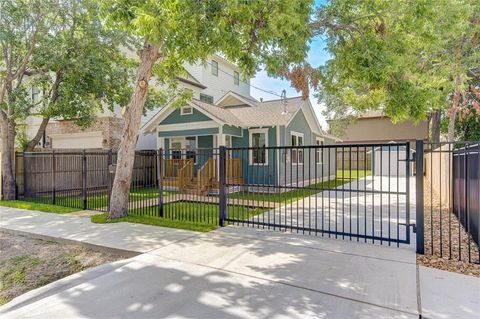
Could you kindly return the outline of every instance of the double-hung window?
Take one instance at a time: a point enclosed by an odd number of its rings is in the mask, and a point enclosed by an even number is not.
[[[37,103],[39,101],[40,97],[40,89],[37,87],[32,87],[31,90],[31,100],[33,104]]]
[[[240,80],[239,77],[239,73],[235,71],[234,72],[234,85],[239,85]]]
[[[317,146],[315,150],[315,160],[316,164],[322,164],[323,162],[323,147],[324,143],[322,139],[318,138],[316,140],[316,146]]]
[[[268,165],[268,152],[266,148],[268,145],[268,129],[251,129],[250,132],[249,145],[252,149],[250,151],[250,165]]]
[[[302,147],[304,144],[304,137],[303,133],[291,132],[291,139],[292,137],[291,146],[292,146],[291,155],[292,164],[295,164],[302,165],[304,161],[304,149],[298,147]]]
[[[211,63],[211,74],[215,76],[218,76],[218,62],[214,60],[212,60]]]

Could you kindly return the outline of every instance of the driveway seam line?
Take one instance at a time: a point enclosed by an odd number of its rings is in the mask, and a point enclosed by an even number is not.
[[[352,256],[361,257],[372,259],[385,261],[396,262],[404,264],[415,265],[416,263],[417,262],[412,262],[383,258],[362,255],[353,253],[338,251],[322,248],[307,246],[293,244],[285,242],[280,242],[273,240],[265,239],[256,237],[252,235],[242,236],[234,235],[230,235],[233,236],[243,237],[242,238],[248,237],[251,239],[256,239],[262,241],[273,243],[278,243],[295,247],[299,247],[309,249],[327,252],[336,254],[340,254]],[[346,241],[342,240],[342,242],[344,242],[348,243],[350,241]],[[377,246],[373,246],[372,244],[372,247],[379,247]],[[392,247],[392,248],[397,249],[399,248],[396,248]]]
[[[416,285],[417,303],[417,310],[419,314],[419,319],[423,318],[422,316],[423,310],[422,312],[421,294],[420,279],[419,266],[417,263],[416,268]]]

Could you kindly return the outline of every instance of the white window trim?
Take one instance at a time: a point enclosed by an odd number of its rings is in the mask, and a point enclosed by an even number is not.
[[[319,155],[318,158],[319,160],[320,161],[316,161],[315,159],[316,164],[323,164],[323,148],[316,148],[315,152],[315,158],[316,160],[316,155],[318,151]],[[316,137],[316,142],[322,142],[319,144],[317,144],[315,145],[322,146],[324,145],[324,139],[322,138]]]
[[[265,134],[265,143],[267,148],[269,146],[268,137],[268,129],[250,129],[249,132],[249,147],[253,147],[252,142],[252,135],[255,133],[261,133]],[[249,165],[255,165],[268,166],[268,151],[266,151],[265,156],[265,163],[253,163],[253,151],[254,150],[250,149],[249,154]]]
[[[240,84],[240,76],[239,72],[235,71],[234,72],[234,85],[235,85],[239,86]],[[236,82],[238,83],[235,83]]]
[[[181,107],[180,114],[183,115],[192,115],[193,113],[193,107],[189,105],[187,106],[185,106]],[[191,111],[189,113],[185,112],[186,107],[187,108],[190,108]]]
[[[217,76],[218,78],[219,67],[219,63],[217,61],[213,60],[211,60],[211,73],[213,76]],[[214,73],[214,63],[216,66],[216,73]]]
[[[168,138],[169,140],[169,152],[171,155],[173,148],[172,150],[172,146],[173,140],[181,140],[182,147],[181,150],[183,151],[185,150],[186,152],[186,138],[189,137],[195,137],[195,147],[194,152],[195,150],[195,156],[194,165],[197,165],[198,151],[199,147],[198,146],[198,136],[196,135],[194,136],[183,136],[169,137],[165,137],[164,139]],[[182,154],[182,158],[185,157],[186,159],[186,154]]]
[[[290,157],[292,166],[293,165],[304,165],[304,159],[305,153],[303,148],[296,149],[297,151],[297,161],[295,162],[294,163],[291,155]],[[302,145],[297,145],[300,146],[305,146],[305,141],[304,134],[299,132],[291,131],[291,137],[294,136],[297,138],[297,143],[298,141],[298,137],[301,137],[302,139]],[[303,161],[301,162],[300,163],[298,159],[299,157],[299,153],[302,152],[303,156],[302,154]],[[292,148],[291,150],[292,152],[295,147],[292,144]]]

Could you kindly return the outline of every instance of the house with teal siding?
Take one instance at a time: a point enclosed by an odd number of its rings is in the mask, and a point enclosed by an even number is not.
[[[229,91],[213,105],[193,98],[181,108],[164,107],[145,124],[142,129],[144,133],[157,133],[157,147],[163,150],[166,161],[164,166],[166,178],[165,185],[179,188],[191,186],[197,188],[200,179],[210,181],[208,186],[202,186],[202,192],[213,192],[218,181],[218,148],[224,145],[227,149],[227,175],[228,183],[234,185],[261,185],[271,191],[279,191],[281,187],[296,183],[305,185],[334,178],[335,172],[335,152],[321,146],[335,144],[335,139],[323,132],[310,102],[299,97],[266,101],[258,101],[251,97]]]

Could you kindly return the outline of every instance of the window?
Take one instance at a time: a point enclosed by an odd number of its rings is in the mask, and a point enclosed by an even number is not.
[[[234,85],[239,85],[239,73],[235,71],[234,72]]]
[[[291,141],[292,148],[291,152],[292,164],[294,164],[303,165],[304,159],[304,149],[302,148],[294,148],[296,147],[303,146],[304,144],[304,135],[300,133],[295,132],[291,132],[292,142]]]
[[[213,97],[209,95],[200,93],[200,100],[207,103],[212,104],[213,104]]]
[[[316,164],[322,164],[323,162],[323,147],[324,143],[322,139],[318,138],[316,140],[316,144],[317,146],[315,150],[315,160]]]
[[[218,76],[218,62],[217,62],[213,60],[211,62],[211,74],[217,76]]]
[[[268,165],[268,154],[266,149],[264,148],[268,146],[268,129],[254,129],[250,131],[249,146],[253,148],[250,151],[250,165]]]
[[[32,103],[37,103],[39,100],[40,95],[40,91],[38,87],[32,87],[32,91],[31,96]]]
[[[171,151],[172,159],[193,159],[196,165],[197,137],[193,136],[188,137],[180,138],[171,138]]]
[[[189,115],[193,114],[193,108],[190,106],[183,106],[181,109],[181,115]]]

